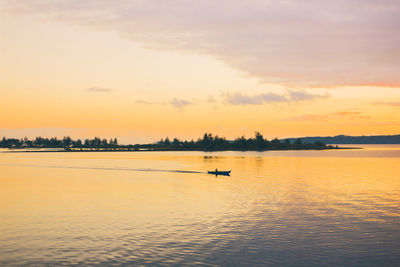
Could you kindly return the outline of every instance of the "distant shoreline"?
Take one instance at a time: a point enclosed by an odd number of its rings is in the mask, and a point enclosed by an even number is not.
[[[358,147],[340,147],[336,144],[328,142],[322,142],[319,140],[310,140],[307,142],[300,138],[291,140],[287,139],[280,140],[277,138],[268,141],[260,132],[255,132],[254,138],[246,138],[244,135],[233,140],[228,140],[224,137],[215,136],[206,132],[203,137],[196,140],[179,140],[178,138],[170,139],[167,137],[154,143],[146,144],[125,145],[119,144],[117,138],[108,139],[96,137],[84,140],[78,139],[74,140],[68,136],[58,139],[57,137],[47,138],[40,137],[30,140],[26,137],[22,139],[12,138],[4,138],[0,142],[0,148],[9,148],[8,152],[115,152],[138,151],[201,151],[205,152],[224,151],[290,151],[313,150],[352,149],[361,149]]]

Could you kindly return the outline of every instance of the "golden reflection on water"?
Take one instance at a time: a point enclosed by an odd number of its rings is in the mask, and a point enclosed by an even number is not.
[[[354,157],[355,149],[349,157],[348,151],[321,151],[325,156],[319,157],[318,151],[299,156],[300,152],[264,153],[250,152],[246,153],[234,152],[212,153],[191,152],[161,153],[0,153],[0,263],[8,264],[103,263],[134,263],[141,264],[166,262],[171,264],[204,263],[254,263],[292,263],[283,255],[287,253],[305,257],[319,253],[310,263],[353,264],[362,256],[371,263],[381,261],[382,251],[368,245],[367,241],[381,243],[386,252],[385,258],[391,262],[399,257],[395,239],[400,236],[400,183],[399,158],[392,155],[400,150],[391,149],[388,157],[364,157],[365,150],[358,150],[360,157]],[[207,175],[206,170],[233,170],[230,177]],[[343,257],[341,262],[331,258],[333,252]],[[198,171],[203,173],[179,173],[172,170]],[[320,248],[321,243],[329,246],[331,253]],[[381,254],[371,259],[375,252]]]

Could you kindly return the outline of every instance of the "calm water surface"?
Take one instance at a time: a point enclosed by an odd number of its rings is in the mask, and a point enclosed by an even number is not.
[[[400,266],[400,145],[362,146],[366,148],[361,150],[244,152],[218,152],[214,153],[192,152],[15,153],[0,153],[0,265],[104,265],[187,265],[192,264],[213,265],[279,265],[300,266],[325,265],[348,266]],[[205,171],[215,169],[233,169],[230,177],[208,175]]]

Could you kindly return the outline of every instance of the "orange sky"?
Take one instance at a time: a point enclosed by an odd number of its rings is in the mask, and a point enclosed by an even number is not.
[[[296,9],[279,3],[274,6],[266,6],[257,1],[247,6],[222,1],[214,6],[205,3],[182,6],[172,0],[168,17],[162,4],[120,1],[126,6],[110,5],[105,1],[82,5],[77,1],[54,1],[53,5],[40,1],[20,1],[18,5],[11,1],[5,1],[0,8],[0,135],[22,137],[70,135],[74,137],[115,136],[129,143],[153,141],[165,137],[198,138],[206,131],[232,138],[241,135],[251,136],[258,129],[268,138],[341,134],[358,135],[400,134],[400,82],[399,69],[398,26],[390,18],[399,5],[382,6],[379,12],[368,4],[360,9],[355,9],[356,0],[345,3],[340,1],[332,7],[340,16],[332,17],[312,27],[319,16],[305,16],[293,13]],[[325,7],[299,3],[299,11],[323,14]],[[352,9],[351,18],[340,11]],[[382,18],[371,26],[371,18]],[[202,12],[210,16],[204,20]]]

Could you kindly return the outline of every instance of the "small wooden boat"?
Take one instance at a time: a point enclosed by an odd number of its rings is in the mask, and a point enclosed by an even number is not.
[[[221,175],[230,176],[231,170],[227,171],[208,171],[208,174]]]

